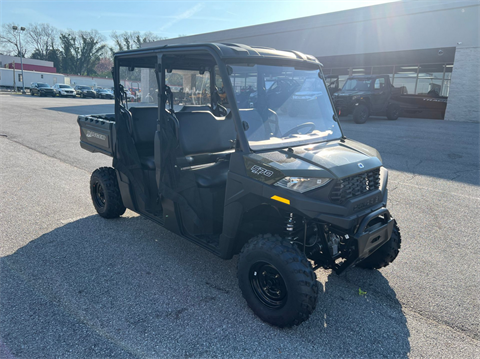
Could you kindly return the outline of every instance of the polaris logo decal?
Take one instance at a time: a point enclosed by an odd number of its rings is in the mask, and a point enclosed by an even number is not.
[[[365,166],[361,163],[358,163],[358,167],[361,169],[365,168],[363,167]]]
[[[87,130],[86,133],[86,137],[91,138],[89,137],[93,137],[97,138],[101,140],[106,140],[106,136],[89,130]]]
[[[262,167],[255,165],[251,168],[251,172],[258,175],[263,175],[267,177],[271,177],[273,175],[273,171],[268,170]]]

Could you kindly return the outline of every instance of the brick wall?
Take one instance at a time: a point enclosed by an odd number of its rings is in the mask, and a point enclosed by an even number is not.
[[[480,47],[457,47],[451,81],[448,101],[445,116],[445,120],[451,121],[474,122],[480,122]]]

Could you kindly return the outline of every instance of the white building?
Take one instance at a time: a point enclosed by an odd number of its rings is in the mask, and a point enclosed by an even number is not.
[[[405,86],[410,94],[422,94],[433,84],[441,89],[441,95],[448,96],[448,101],[445,119],[460,121],[480,121],[480,45],[479,34],[480,2],[475,0],[432,0],[428,1],[403,1],[265,24],[158,41],[143,45],[145,47],[160,46],[170,44],[211,42],[232,43],[296,50],[316,56],[324,65],[325,74],[338,74],[342,82],[351,74],[390,74],[395,86]]]

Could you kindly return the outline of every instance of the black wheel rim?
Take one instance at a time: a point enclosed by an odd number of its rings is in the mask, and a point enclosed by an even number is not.
[[[363,121],[367,119],[368,111],[366,108],[362,108],[359,115],[360,120]]]
[[[101,208],[105,207],[105,193],[102,185],[98,182],[96,182],[93,187],[93,198],[97,207]]]
[[[256,262],[251,268],[249,275],[250,284],[257,298],[265,305],[270,308],[279,309],[285,305],[287,298],[287,289],[284,281],[278,270],[271,264],[264,262]]]

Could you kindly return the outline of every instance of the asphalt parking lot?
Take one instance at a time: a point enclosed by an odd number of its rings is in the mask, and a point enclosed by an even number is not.
[[[110,158],[82,150],[78,144],[79,132],[75,117],[80,114],[113,112],[113,100],[46,98],[0,95],[0,145],[1,173],[0,226],[1,230],[0,267],[0,358],[302,358],[479,358],[480,279],[479,275],[480,227],[478,218],[480,207],[480,133],[478,124],[402,118],[394,122],[372,117],[365,125],[356,125],[349,117],[341,121],[345,135],[379,149],[389,173],[389,206],[401,229],[403,243],[400,255],[392,265],[380,271],[371,271],[354,268],[339,277],[325,270],[317,270],[320,293],[317,309],[309,320],[298,327],[281,331],[262,322],[247,308],[236,282],[236,259],[224,261],[128,210],[121,219],[106,220],[96,215],[89,196],[89,175],[96,167],[112,165]],[[368,294],[359,296],[359,287]]]

